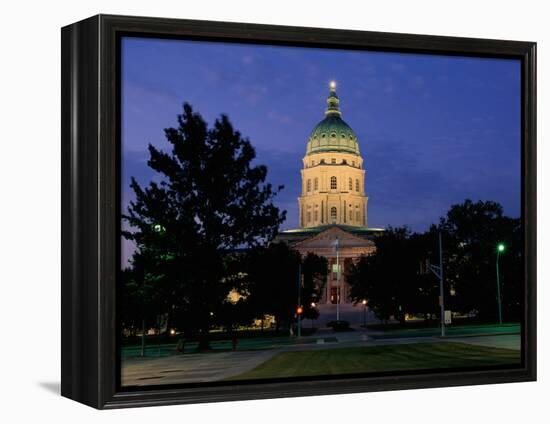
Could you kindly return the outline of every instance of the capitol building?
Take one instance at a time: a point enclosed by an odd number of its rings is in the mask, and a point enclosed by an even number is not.
[[[349,287],[345,280],[346,267],[361,256],[373,253],[375,249],[373,238],[383,230],[368,227],[368,199],[365,186],[366,168],[360,152],[360,143],[353,129],[343,120],[335,83],[331,82],[324,118],[314,127],[307,141],[301,174],[301,194],[298,199],[299,211],[299,228],[283,231],[276,238],[287,243],[304,255],[311,252],[328,259],[329,273],[318,303],[321,313],[327,312],[337,304],[344,314],[362,306],[354,306],[349,296]]]

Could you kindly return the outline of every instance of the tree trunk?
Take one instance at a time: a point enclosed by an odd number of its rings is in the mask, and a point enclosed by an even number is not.
[[[199,351],[205,351],[210,350],[209,332],[208,328],[203,328],[200,330],[199,337],[199,341],[197,349]]]
[[[142,322],[142,327],[141,346],[141,356],[144,357],[145,355],[145,325],[146,327],[145,319],[143,319]]]

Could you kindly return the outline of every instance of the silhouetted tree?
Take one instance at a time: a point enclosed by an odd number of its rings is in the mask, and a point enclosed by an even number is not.
[[[247,299],[251,304],[259,319],[266,314],[275,316],[277,330],[282,326],[287,328],[294,322],[296,310],[298,303],[298,286],[301,282],[299,276],[300,266],[303,276],[303,283],[300,293],[300,300],[309,317],[319,311],[310,311],[312,302],[318,301],[320,286],[327,272],[327,260],[311,253],[302,259],[299,252],[294,250],[284,243],[272,243],[267,247],[249,252],[247,259],[247,289],[250,295]]]
[[[522,253],[520,220],[504,216],[501,205],[491,201],[482,201],[474,202],[468,199],[461,204],[452,205],[445,217],[441,219],[439,227],[444,233],[444,249],[446,260],[446,283],[455,290],[456,295],[451,298],[453,310],[466,313],[475,310],[479,312],[480,320],[496,320],[498,309],[496,279],[496,249],[499,242],[505,243],[506,249],[500,258],[503,310],[505,319],[519,319],[521,310],[521,274]]]
[[[328,263],[326,258],[310,252],[302,258],[303,287],[302,291],[306,296],[301,303],[304,305],[304,315],[307,314],[309,319],[315,319],[319,315],[318,310],[310,311],[311,307],[310,306],[311,302],[317,302],[325,285],[328,272]]]
[[[150,158],[147,164],[159,174],[160,182],[151,182],[143,189],[133,177],[131,183],[135,196],[124,217],[132,229],[123,233],[125,237],[134,241],[139,249],[143,247],[155,251],[164,262],[165,275],[172,285],[167,300],[167,309],[178,315],[177,320],[187,332],[198,333],[200,350],[209,348],[209,330],[213,322],[212,314],[225,300],[235,281],[227,278],[227,252],[240,247],[253,247],[272,239],[286,215],[271,203],[278,190],[265,182],[267,171],[265,166],[252,166],[255,152],[250,142],[234,130],[225,114],[216,120],[212,128],[186,103],[182,114],[178,116],[178,127],[165,129],[165,135],[172,148],[169,154],[149,145]]]
[[[415,289],[415,278],[417,274],[418,264],[411,256],[407,242],[410,236],[410,231],[405,227],[400,228],[390,228],[375,239],[376,253],[368,256],[363,256],[356,262],[351,264],[345,277],[350,286],[350,297],[356,304],[365,299],[368,301],[369,307],[380,320],[387,321],[392,316],[402,320],[404,316],[404,306],[408,303],[407,298]]]
[[[477,311],[481,320],[495,320],[497,312],[496,263],[496,247],[499,242],[505,243],[507,249],[500,257],[500,277],[504,318],[508,320],[520,319],[522,290],[521,281],[522,249],[520,220],[503,216],[502,208],[498,203],[467,200],[461,204],[453,205],[438,226],[433,225],[427,232],[411,234],[406,228],[389,229],[375,239],[376,251],[373,255],[362,258],[351,266],[346,277],[351,287],[351,297],[356,303],[368,298],[370,307],[380,319],[387,320],[393,316],[403,321],[405,313],[438,315],[439,281],[429,270],[429,264],[439,265],[438,233],[442,231],[446,309],[463,313]]]
[[[271,243],[268,247],[251,251],[248,257],[248,266],[247,270],[249,299],[258,317],[267,314],[274,316],[277,330],[283,325],[288,327],[293,319],[298,299],[298,272],[300,261],[300,254],[293,250],[285,243]]]
[[[163,281],[165,277],[162,271],[162,264],[157,260],[157,256],[150,251],[145,250],[134,252],[131,261],[131,267],[123,269],[122,276],[123,288],[121,292],[122,296],[121,301],[121,318],[123,328],[132,329],[135,334],[139,328],[141,335],[141,355],[145,356],[145,338],[147,329],[157,324],[160,315],[165,309],[164,305],[166,296],[163,292]]]

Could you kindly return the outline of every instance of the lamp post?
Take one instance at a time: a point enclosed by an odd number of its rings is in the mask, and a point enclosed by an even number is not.
[[[364,312],[363,323],[363,327],[366,328],[366,324],[367,306],[367,300],[363,300],[362,303],[364,307]]]
[[[434,265],[430,265],[430,269],[436,276],[440,281],[440,294],[439,298],[440,314],[440,319],[441,337],[445,337],[445,321],[444,290],[444,274],[443,257],[442,238],[442,234],[440,230],[439,235],[439,266]]]
[[[497,245],[496,268],[497,290],[498,311],[499,323],[500,324],[502,324],[502,315],[501,294],[500,284],[499,267],[499,262],[500,254],[504,252],[505,250],[505,246],[502,242]]]
[[[301,263],[299,263],[298,268],[298,296],[297,317],[297,337],[301,337],[301,315],[303,311],[301,304],[301,295],[302,279],[303,277],[301,267]]]
[[[340,317],[339,311],[340,295],[340,278],[339,257],[339,239],[340,238],[336,237],[335,245],[336,253],[336,260],[337,280],[336,301],[336,321],[339,321]]]

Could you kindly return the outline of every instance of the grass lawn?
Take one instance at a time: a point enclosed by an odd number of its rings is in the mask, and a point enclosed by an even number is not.
[[[237,350],[266,350],[298,343],[296,337],[287,336],[264,337],[248,338],[238,339]],[[146,356],[151,357],[162,357],[176,355],[176,343],[165,343],[161,344],[150,344],[146,345]],[[122,347],[121,355],[123,359],[140,356],[141,352],[141,345],[131,345]],[[229,340],[213,340],[210,344],[213,352],[230,351],[232,348],[232,342]],[[185,353],[196,353],[198,342],[193,341],[185,344]],[[309,342],[315,342],[314,338]]]
[[[458,336],[456,337],[475,336],[486,335],[519,334],[521,331],[521,325],[512,323],[500,325],[499,324],[479,325],[457,326],[448,326],[446,329],[446,335],[449,337]],[[409,328],[399,327],[385,330],[383,334],[378,335],[374,334],[370,337],[377,339],[399,338],[418,337],[439,336],[440,332],[439,327],[427,328]]]
[[[418,343],[408,344],[304,351],[294,352],[283,352],[252,370],[231,379],[236,380],[262,378],[290,377],[355,373],[379,372],[466,367],[520,364],[520,352],[515,350],[480,346],[458,343]]]

